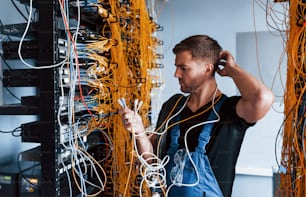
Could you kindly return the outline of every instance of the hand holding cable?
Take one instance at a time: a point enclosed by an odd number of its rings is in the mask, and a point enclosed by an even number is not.
[[[140,169],[142,180],[140,186],[140,191],[143,186],[143,183],[146,182],[147,186],[153,188],[164,188],[166,185],[166,171],[164,166],[169,162],[169,158],[167,155],[164,159],[159,159],[153,152],[153,147],[149,136],[147,136],[144,127],[141,116],[138,113],[139,110],[142,104],[142,102],[136,99],[134,103],[134,110],[129,109],[126,104],[124,99],[119,99],[118,101],[122,108],[119,111],[120,116],[121,114],[123,124],[126,129],[133,134],[133,139],[135,147],[135,152],[139,161],[141,162]]]
[[[122,108],[119,110],[119,114],[120,114],[122,119],[123,125],[129,132],[133,134],[133,139],[135,139],[135,147],[136,155],[137,153],[139,159],[144,161],[147,164],[146,160],[148,159],[152,162],[153,147],[149,137],[146,135],[144,126],[142,120],[141,116],[138,113],[139,110],[142,104],[143,103],[136,100],[135,99],[134,106],[134,110],[129,109],[126,104],[124,99],[119,99],[118,101]]]
[[[134,110],[129,109],[123,99],[121,99],[117,102],[123,107],[119,110],[119,114],[120,114],[122,119],[123,125],[128,131],[135,135],[135,137],[141,137],[145,136],[145,131],[141,116],[138,113],[139,110],[142,104],[142,102],[138,102],[138,100],[135,101],[135,103]]]

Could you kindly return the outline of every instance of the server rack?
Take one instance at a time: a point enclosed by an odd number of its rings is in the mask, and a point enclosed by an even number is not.
[[[40,196],[59,196],[60,192],[57,153],[57,141],[58,141],[56,121],[56,106],[58,102],[56,73],[55,69],[14,69],[4,71],[4,86],[11,87],[37,87],[37,96],[22,97],[20,104],[9,105],[0,107],[0,111],[1,115],[38,115],[38,121],[24,124],[21,126],[23,131],[22,138],[22,142],[36,142],[40,143],[40,159],[41,171]],[[37,34],[29,41],[25,41],[22,52],[25,58],[36,58],[36,67],[55,64],[56,60],[56,24],[55,15],[58,4],[53,0],[42,0],[33,2],[38,11],[39,19],[37,23],[33,23],[34,26],[33,31]],[[17,41],[3,43],[4,58],[9,59],[15,59],[18,45],[16,45]],[[29,3],[29,1],[24,1],[21,3]],[[11,25],[16,27],[18,24]],[[19,29],[21,33],[22,28]]]
[[[35,190],[35,194],[39,193],[40,196],[69,196],[71,191],[68,187],[67,176],[64,171],[61,159],[63,156],[61,142],[63,135],[57,118],[61,96],[61,92],[59,78],[61,74],[57,67],[45,69],[22,69],[4,70],[4,74],[3,85],[9,87],[37,87],[37,94],[33,96],[21,97],[21,104],[15,105],[0,106],[0,115],[37,115],[38,120],[34,122],[25,123],[21,125],[22,133],[22,142],[30,142],[39,143],[39,147],[29,151],[32,159],[34,154],[35,159],[40,163],[39,170],[35,169],[35,176],[39,182],[39,191]],[[31,22],[27,37],[29,40],[24,41],[22,47],[22,53],[24,58],[32,58],[36,60],[36,67],[43,67],[56,64],[63,60],[63,52],[60,46],[66,45],[65,40],[63,42],[63,25],[59,18],[61,17],[59,1],[55,0],[18,0],[22,3],[27,4],[32,4],[37,10],[39,20]],[[110,38],[113,33],[108,25],[106,25],[106,18],[113,17],[111,20],[121,25],[127,25],[126,29],[133,25],[138,26],[139,20],[140,10],[136,10],[135,24],[130,18],[125,18],[123,22],[120,17],[110,15],[111,10],[108,3],[104,1],[103,5],[109,8],[103,12],[107,15],[98,17],[90,15],[91,12],[98,12],[93,6],[83,10],[82,23],[90,27],[85,29],[79,39],[96,39],[99,35],[95,32],[101,32],[103,27],[103,36]],[[94,132],[86,138],[88,144],[95,145],[88,152],[98,158],[103,158],[107,154],[101,146],[95,146],[104,137]],[[4,52],[3,57],[7,59],[19,59],[17,52],[19,41],[10,41],[2,43],[2,47]],[[130,93],[132,99],[136,95],[141,93],[141,89],[134,88],[139,85],[151,82],[137,70],[133,77],[127,81],[133,84],[129,89],[135,89],[135,92]],[[99,195],[108,196],[119,195],[115,189],[116,185],[108,181],[105,188],[106,192]],[[17,32],[9,32],[17,36],[22,35],[25,24],[14,24],[4,27],[8,29],[13,27],[19,29]],[[145,63],[135,58],[128,58],[129,64],[133,64],[139,67]],[[80,196],[80,192],[77,184],[71,184],[73,192],[72,196]],[[149,62],[148,67],[159,69],[163,68],[162,64],[157,62]],[[124,7],[130,6],[130,1],[118,1],[117,4]],[[107,173],[119,174],[120,172],[110,170],[112,164],[105,166]],[[129,42],[132,38],[127,34],[122,33],[119,37]],[[88,186],[88,193],[95,193],[96,189]],[[161,83],[157,82],[151,85],[156,88],[161,87]],[[102,54],[111,59],[111,52],[105,52]],[[152,24],[158,31],[163,29],[156,24]],[[67,1],[72,8],[71,11],[73,14],[73,5],[72,1]],[[117,62],[110,62],[114,67],[118,68]],[[130,50],[131,44],[127,44],[125,50]],[[162,58],[162,54],[154,54],[157,58]],[[87,177],[93,181],[98,181],[93,177]],[[162,41],[154,40],[160,45],[162,45]],[[111,116],[114,112],[108,112],[107,116]],[[82,1],[85,5],[89,5],[87,1]],[[27,190],[22,190],[24,196]],[[24,185],[28,185],[22,178]],[[89,28],[92,32],[86,32]],[[136,47],[140,47],[138,42]],[[40,154],[37,160],[37,154]],[[115,165],[121,165],[116,162]],[[151,29],[147,32],[151,33]],[[36,172],[40,171],[40,175]]]

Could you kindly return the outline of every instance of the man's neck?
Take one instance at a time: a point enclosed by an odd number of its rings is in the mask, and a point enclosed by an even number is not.
[[[187,105],[191,111],[195,112],[196,111],[203,106],[208,103],[212,101],[213,99],[221,94],[220,90],[218,90],[217,85],[216,83],[204,87],[206,88],[197,93],[195,92],[190,94],[189,100],[187,104]]]

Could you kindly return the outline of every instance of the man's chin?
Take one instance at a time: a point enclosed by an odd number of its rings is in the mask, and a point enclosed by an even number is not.
[[[180,87],[181,92],[185,93],[189,93],[191,91],[188,91],[185,89],[181,87],[181,89]]]

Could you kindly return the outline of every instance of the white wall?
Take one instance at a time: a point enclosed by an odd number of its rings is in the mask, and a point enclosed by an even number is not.
[[[267,27],[265,11],[259,7],[255,1],[235,0],[237,1],[217,0],[213,1],[203,0],[170,0],[161,7],[161,13],[158,19],[158,23],[164,27],[164,31],[159,33],[160,37],[165,43],[163,47],[165,57],[163,61],[165,66],[164,73],[165,86],[161,98],[161,103],[173,94],[180,91],[177,81],[173,76],[175,70],[174,61],[174,56],[171,51],[174,45],[186,37],[195,34],[207,34],[218,40],[223,49],[231,51],[239,64],[244,63],[247,65],[240,65],[257,77],[259,70],[257,70],[255,36],[251,42],[253,48],[252,51],[245,52],[252,54],[237,54],[237,35],[247,33],[262,32],[270,31]],[[237,166],[237,174],[233,190],[233,197],[247,196],[250,197],[254,196],[272,197],[272,167],[276,167],[275,152],[275,139],[283,118],[282,112],[283,106],[281,98],[278,98],[274,106],[270,111],[265,118],[260,121],[252,128],[248,131],[242,147]],[[229,96],[237,94],[237,90],[232,80],[228,78],[217,77],[220,89]],[[269,46],[269,39],[264,38],[261,42],[267,44],[266,51],[261,54],[259,58],[262,64],[262,54],[268,52],[273,55],[273,61],[278,60],[283,48],[277,48],[273,45]],[[260,73],[268,71],[270,75],[265,75],[265,80],[267,87],[272,87],[270,76],[274,75],[272,68],[277,68],[279,62],[267,62],[274,65],[267,68],[266,65],[262,65]],[[242,62],[245,59],[240,57],[245,55],[253,56],[249,59],[255,64],[249,65],[250,61]],[[281,37],[278,37],[275,43],[282,47],[282,43]],[[279,150],[282,142],[278,142],[278,149],[276,154],[279,155]],[[280,5],[274,4],[274,9],[279,9]],[[279,90],[276,95],[280,95]],[[261,182],[265,184],[257,184]]]
[[[265,11],[258,7],[255,2],[253,7],[253,1],[237,0],[233,1],[221,0],[205,0],[169,0],[160,6],[160,14],[158,18],[158,23],[165,29],[157,35],[164,41],[163,52],[165,57],[163,62],[165,66],[164,73],[167,73],[164,78],[165,82],[165,90],[162,97],[162,101],[168,98],[174,93],[179,91],[179,87],[178,84],[173,76],[175,67],[174,66],[174,57],[172,53],[172,49],[174,45],[186,37],[195,34],[207,34],[218,40],[223,49],[230,50],[236,57],[236,34],[239,32],[268,31],[266,21]],[[224,78],[218,79],[220,88],[222,89],[224,93],[235,94],[236,90],[231,80]],[[254,9],[255,15],[252,13]],[[254,29],[254,22],[256,27]]]
[[[273,106],[269,113],[253,127],[250,128],[247,133],[244,141],[243,146],[238,163],[239,168],[247,168],[251,167],[259,169],[261,168],[272,173],[272,167],[277,166],[275,158],[275,154],[279,156],[279,152],[275,152],[274,148],[275,144],[275,140],[283,118],[283,110],[282,95],[284,95],[286,78],[287,58],[285,57],[281,59],[284,48],[281,37],[279,36],[273,36],[278,32],[271,32],[264,31],[260,32],[256,32],[256,40],[254,32],[237,33],[237,60],[246,71],[251,73],[269,87],[273,92],[275,96],[275,101]]]

